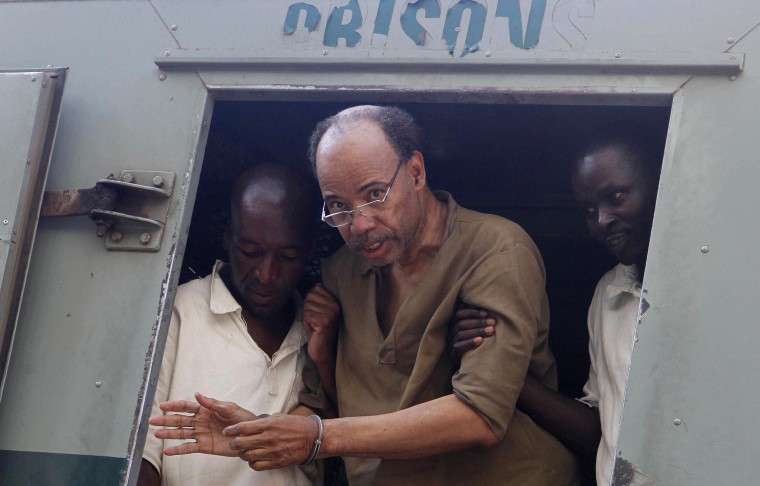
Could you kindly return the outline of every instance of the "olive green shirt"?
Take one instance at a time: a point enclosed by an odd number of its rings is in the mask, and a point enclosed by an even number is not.
[[[527,372],[556,389],[556,367],[548,346],[549,314],[542,257],[531,239],[518,225],[497,216],[478,213],[459,207],[449,194],[436,191],[436,197],[448,205],[447,228],[438,254],[414,291],[402,305],[386,338],[381,331],[376,314],[376,294],[384,272],[345,246],[323,264],[323,282],[342,305],[343,321],[339,336],[336,375],[340,417],[375,415],[392,412],[453,393],[483,417],[502,442],[490,449],[478,448],[413,460],[376,460],[345,458],[350,484],[486,484],[545,485],[572,484],[576,477],[574,457],[550,435],[514,408]],[[448,338],[451,319],[458,301],[487,309],[497,322],[495,335],[462,357],[458,370],[450,359]]]

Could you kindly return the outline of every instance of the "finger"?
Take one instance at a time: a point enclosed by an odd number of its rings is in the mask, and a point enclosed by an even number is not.
[[[459,319],[476,319],[480,317],[484,317],[488,316],[488,313],[483,311],[479,309],[474,309],[470,307],[463,307],[453,314]]]
[[[159,429],[154,432],[154,437],[161,439],[169,439],[182,440],[195,439],[195,430],[186,428],[179,428],[175,429]]]
[[[252,454],[245,460],[261,459],[264,451],[262,448],[263,444],[262,443],[261,435],[257,434],[255,435],[239,435],[231,438],[229,444],[229,448],[236,451],[240,451],[241,454],[248,452]],[[258,453],[254,452],[258,450]]]
[[[199,404],[207,409],[216,411],[215,409],[221,404],[225,403],[210,397],[208,397],[196,391],[195,397]]]
[[[182,400],[174,400],[160,403],[160,409],[165,412],[176,412],[193,413],[197,413],[200,408],[199,404],[194,402]]]
[[[496,320],[492,318],[488,318],[486,319],[471,319],[461,320],[456,323],[455,328],[456,332],[475,329],[482,329],[495,326]]]
[[[157,426],[172,427],[193,427],[195,422],[195,416],[169,414],[169,415],[156,416],[149,418],[149,424]]]
[[[228,437],[239,436],[247,436],[261,433],[264,429],[262,423],[267,423],[268,419],[259,419],[261,420],[250,421],[246,421],[226,427],[223,432],[223,435]]]
[[[475,349],[481,345],[483,341],[483,337],[475,337],[467,340],[455,343],[453,346],[454,351],[460,355],[470,350]]]
[[[466,341],[472,339],[476,337],[486,337],[492,335],[494,330],[493,327],[488,327],[484,328],[480,328],[469,330],[465,330],[458,332],[454,338],[456,342]]]
[[[487,312],[481,309],[465,307],[460,309],[456,311],[455,315],[457,319],[465,319],[484,318],[488,316]]]
[[[274,462],[265,460],[258,460],[256,461],[249,461],[249,467],[257,471],[261,471],[275,469],[283,466],[280,465],[276,465]]]
[[[167,447],[163,450],[163,454],[169,456],[188,454],[198,453],[200,452],[200,448],[197,443],[193,442],[189,442],[176,446]]]

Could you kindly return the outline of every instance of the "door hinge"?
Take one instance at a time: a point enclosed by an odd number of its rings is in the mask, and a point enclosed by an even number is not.
[[[160,248],[175,179],[175,172],[125,170],[117,177],[111,173],[107,178],[98,180],[93,188],[61,191],[46,191],[42,200],[41,217],[52,217],[89,215],[96,225],[96,236],[105,238],[105,245],[108,250],[121,251],[144,251],[157,252]]]

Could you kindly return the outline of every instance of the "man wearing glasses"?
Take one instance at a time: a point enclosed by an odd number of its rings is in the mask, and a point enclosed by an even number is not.
[[[310,140],[310,158],[324,198],[323,220],[338,229],[347,244],[323,265],[323,285],[305,300],[304,324],[310,333],[309,354],[316,363],[327,396],[336,395],[330,378],[334,368],[339,418],[325,420],[280,414],[227,427],[228,445],[255,469],[277,468],[319,457],[344,456],[350,484],[560,485],[577,483],[576,459],[551,435],[514,407],[527,372],[556,389],[556,368],[547,343],[549,317],[542,258],[532,241],[519,226],[502,218],[462,209],[446,192],[432,192],[426,184],[426,171],[416,124],[408,113],[393,107],[361,106],[347,109],[318,124]],[[447,340],[450,320],[459,301],[489,310],[499,330],[478,348],[464,355],[459,365],[451,359]],[[341,304],[342,318],[327,311],[330,294]],[[301,401],[308,406],[321,390],[311,383],[312,393]],[[334,336],[338,328],[337,359],[333,362]],[[206,440],[193,431],[195,440]]]

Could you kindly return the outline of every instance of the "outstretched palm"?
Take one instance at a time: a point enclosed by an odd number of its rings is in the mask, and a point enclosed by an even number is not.
[[[191,415],[170,414],[151,417],[149,423],[153,425],[175,428],[160,429],[155,432],[156,437],[162,439],[195,440],[195,442],[186,442],[182,444],[165,448],[163,452],[167,456],[200,453],[234,457],[238,456],[238,452],[229,448],[230,438],[224,436],[223,431],[227,426],[256,419],[256,415],[232,402],[222,402],[197,393],[195,396],[199,403],[187,401],[170,401],[161,403],[160,408],[165,412],[177,412]]]

